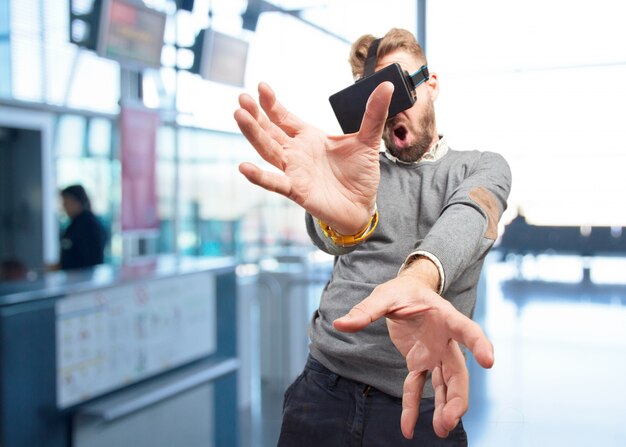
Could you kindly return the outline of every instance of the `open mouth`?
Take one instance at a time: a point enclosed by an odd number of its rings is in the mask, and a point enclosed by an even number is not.
[[[394,144],[397,148],[402,149],[409,145],[409,132],[406,126],[402,125],[403,124],[398,124],[392,128],[391,134]]]
[[[393,133],[396,138],[401,141],[405,141],[407,137],[408,132],[405,126],[399,125],[393,129]]]

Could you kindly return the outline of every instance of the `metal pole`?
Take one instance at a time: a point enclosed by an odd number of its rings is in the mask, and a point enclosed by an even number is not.
[[[418,42],[421,46],[425,54],[427,53],[426,46],[426,0],[417,0],[417,4],[416,37]]]

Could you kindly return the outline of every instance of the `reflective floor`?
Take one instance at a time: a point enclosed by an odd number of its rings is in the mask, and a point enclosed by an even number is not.
[[[494,344],[496,355],[495,367],[487,371],[480,368],[470,358],[471,390],[470,408],[463,420],[471,446],[485,447],[558,446],[626,447],[626,325],[626,259],[617,258],[588,260],[574,257],[543,256],[508,259],[497,263],[495,254],[486,264],[481,284],[481,295],[475,316]],[[258,408],[251,413],[244,415],[242,447],[267,447],[276,445],[282,401],[282,390],[262,384]]]

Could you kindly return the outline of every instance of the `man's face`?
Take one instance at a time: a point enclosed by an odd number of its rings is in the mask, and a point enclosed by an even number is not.
[[[431,74],[430,80],[419,85],[416,90],[416,102],[412,107],[387,120],[383,134],[383,140],[389,152],[398,159],[407,162],[418,161],[438,139],[435,122],[435,117],[433,104],[438,92],[438,86],[435,74]],[[376,71],[394,63],[399,63],[402,69],[412,74],[421,68],[422,64],[412,54],[399,50],[388,54],[378,60]]]

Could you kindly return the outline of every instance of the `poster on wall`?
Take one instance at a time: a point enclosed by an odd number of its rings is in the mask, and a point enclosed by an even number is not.
[[[121,165],[122,177],[121,222],[122,232],[157,230],[159,226],[157,211],[156,176],[156,141],[158,128],[160,121],[158,112],[140,107],[123,106],[120,113]]]

